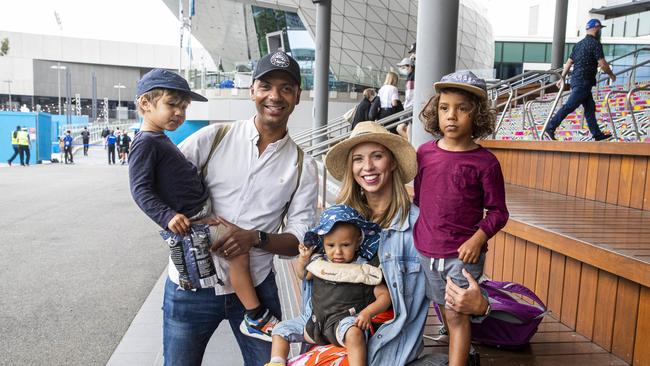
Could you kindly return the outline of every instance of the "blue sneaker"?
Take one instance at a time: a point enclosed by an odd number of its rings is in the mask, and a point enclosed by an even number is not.
[[[245,314],[243,320],[240,325],[240,330],[244,335],[262,340],[264,341],[271,342],[272,340],[271,334],[273,329],[279,321],[267,308],[264,314],[260,319],[251,319]]]

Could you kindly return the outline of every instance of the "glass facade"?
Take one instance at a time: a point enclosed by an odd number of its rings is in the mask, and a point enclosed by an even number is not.
[[[523,63],[551,63],[551,57],[552,43],[530,42],[509,42],[497,41],[495,44],[495,61],[494,66],[497,79],[506,79],[517,75],[524,72]],[[603,50],[606,60],[612,60],[641,48],[648,47],[648,45],[620,44],[603,44]],[[610,62],[612,67],[615,72],[622,70],[634,65],[635,55],[630,55]],[[636,81],[642,81],[650,80],[650,63],[641,67],[636,70]],[[637,63],[650,59],[650,50],[638,52]],[[576,44],[573,43],[566,43],[563,61],[567,59]],[[627,82],[630,73],[628,73],[618,76],[616,84],[623,84]]]
[[[620,17],[603,20],[602,23],[606,27],[602,29],[603,36],[614,37],[627,37],[629,38],[646,36],[650,35],[650,11],[643,12]],[[581,35],[584,35],[584,30],[581,30]]]

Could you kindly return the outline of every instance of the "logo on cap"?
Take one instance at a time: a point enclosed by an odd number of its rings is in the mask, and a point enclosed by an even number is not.
[[[285,53],[281,52],[277,52],[271,56],[270,61],[274,66],[285,68],[289,66],[290,62],[289,59]]]

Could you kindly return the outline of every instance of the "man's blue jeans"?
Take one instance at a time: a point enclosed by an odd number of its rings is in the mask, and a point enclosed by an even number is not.
[[[589,130],[593,138],[599,137],[603,135],[598,126],[595,114],[595,104],[591,90],[591,85],[576,85],[571,87],[571,93],[567,101],[553,117],[546,128],[553,131],[560,125],[564,118],[576,109],[579,105],[583,105],[585,118],[587,122]]]
[[[163,342],[164,366],[200,366],[208,342],[222,320],[228,320],[238,343],[246,366],[261,366],[270,360],[271,343],[243,335],[238,328],[243,319],[245,309],[235,294],[221,295],[217,296],[213,289],[202,289],[195,291],[179,290],[177,285],[167,278],[165,289],[163,308]],[[267,278],[255,289],[262,304],[268,308],[277,318],[281,320],[281,308],[274,274],[272,271]]]

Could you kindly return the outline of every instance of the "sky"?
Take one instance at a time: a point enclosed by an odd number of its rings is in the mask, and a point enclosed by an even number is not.
[[[177,45],[179,41],[179,21],[169,8],[160,0],[21,0],[0,0],[0,30],[19,32],[67,36],[75,37],[151,44],[172,45]],[[58,27],[55,15],[55,10],[59,15],[62,25],[62,30]]]

